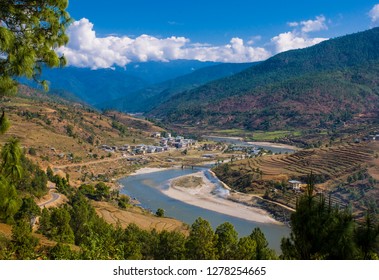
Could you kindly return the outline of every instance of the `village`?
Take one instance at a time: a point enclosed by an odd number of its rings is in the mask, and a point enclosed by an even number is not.
[[[139,155],[148,154],[159,153],[172,150],[180,149],[184,150],[191,147],[196,147],[197,141],[193,139],[187,139],[182,136],[178,136],[174,137],[170,133],[166,133],[166,137],[162,137],[162,134],[159,132],[155,132],[150,136],[158,140],[157,141],[156,145],[148,145],[144,144],[132,145],[127,144],[120,146],[111,146],[104,144],[99,147],[106,152],[112,153],[117,152],[121,152],[125,157],[128,155]]]

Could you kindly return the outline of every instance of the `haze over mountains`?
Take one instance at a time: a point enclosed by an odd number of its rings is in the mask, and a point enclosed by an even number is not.
[[[104,69],[92,70],[88,68],[80,68],[72,67],[56,68],[52,69],[48,68],[44,69],[42,79],[50,81],[50,90],[53,92],[60,92],[65,91],[70,92],[83,101],[91,105],[100,104],[115,99],[126,96],[130,93],[144,88],[148,86],[191,73],[196,70],[205,67],[220,64],[213,62],[204,62],[189,60],[177,60],[168,62],[155,62],[131,63],[125,68]],[[20,81],[28,85],[33,85],[33,83],[25,79]]]

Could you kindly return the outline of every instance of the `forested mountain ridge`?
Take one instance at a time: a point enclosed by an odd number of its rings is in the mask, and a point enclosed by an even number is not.
[[[151,85],[120,98],[103,103],[97,104],[96,107],[104,109],[110,108],[128,112],[146,112],[159,105],[173,96],[186,90],[190,90],[211,81],[226,77],[237,73],[246,69],[255,64],[256,63],[224,63],[222,64],[214,65],[195,70],[191,73],[172,79],[156,84]]]
[[[195,70],[218,64],[213,62],[203,62],[191,60],[176,60],[178,61],[162,62],[156,61],[136,63],[131,63],[124,68],[116,67],[112,69],[100,69],[94,70],[87,68],[68,67],[51,69],[47,68],[44,69],[41,79],[49,81],[51,92],[60,92],[64,91],[69,92],[88,104],[93,105],[100,104],[107,101],[127,96],[131,93],[139,90],[151,85],[191,73]],[[35,88],[36,84],[26,79],[22,79],[19,81]]]
[[[379,27],[370,30],[329,40],[308,48],[281,53],[263,62],[235,75],[209,83],[198,88],[173,97],[162,105],[151,111],[150,115],[162,118],[164,122],[194,124],[206,126],[210,124],[220,127],[238,127],[248,129],[270,129],[302,127],[331,127],[358,116],[372,113],[377,114],[378,107],[379,41]]]

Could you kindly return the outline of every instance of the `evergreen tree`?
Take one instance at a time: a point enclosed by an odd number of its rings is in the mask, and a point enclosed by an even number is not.
[[[33,225],[34,219],[41,214],[41,210],[35,202],[33,198],[29,197],[26,197],[22,199],[22,204],[20,208],[15,217],[17,220],[22,219],[23,219],[31,224],[29,225]]]
[[[16,83],[13,78],[19,76],[37,79],[41,72],[43,64],[49,67],[57,67],[65,64],[65,60],[63,56],[59,57],[55,52],[54,49],[67,43],[68,39],[65,30],[70,21],[70,17],[66,11],[68,4],[68,0],[58,0],[54,1],[46,0],[34,1],[18,0],[0,1],[0,51],[2,54],[0,57],[0,96],[11,94],[15,92],[16,88]],[[46,86],[45,82],[41,83]]]
[[[237,246],[237,249],[235,253],[234,258],[238,260],[253,260],[257,259],[256,253],[257,245],[255,241],[249,236],[247,236],[239,239]]]
[[[217,227],[215,233],[217,235],[217,239],[216,246],[218,254],[218,258],[222,260],[229,260],[234,258],[236,249],[237,249],[238,238],[238,234],[232,224],[228,222],[225,222]]]
[[[70,243],[74,243],[75,237],[72,228],[70,227],[70,223],[71,217],[69,213],[66,209],[67,208],[53,208],[51,213],[51,217],[50,221],[51,225],[51,237],[55,240],[59,242]]]
[[[32,236],[32,231],[31,227],[29,223],[23,220],[19,220],[16,225],[13,226],[12,231],[12,240],[13,250],[17,259],[24,260],[35,259],[35,248],[38,243],[38,239]]]
[[[50,249],[48,253],[49,259],[54,260],[71,260],[76,259],[76,255],[71,249],[68,245],[58,242],[55,246]]]
[[[23,170],[21,165],[21,161],[22,151],[20,145],[19,140],[15,138],[11,138],[3,147],[1,151],[1,156],[2,162],[0,170],[4,177],[9,179],[13,182],[21,178],[23,174]]]
[[[375,225],[372,220],[373,220],[371,216],[367,212],[365,223],[361,225],[356,228],[355,237],[355,241],[357,245],[360,250],[360,258],[366,260],[375,259],[379,259],[378,255],[379,249],[379,225]]]
[[[209,222],[199,217],[196,221],[192,224],[189,236],[185,245],[187,252],[187,258],[195,260],[211,260],[216,259],[217,255],[217,250],[215,247],[215,235],[211,226]]]
[[[256,259],[259,260],[269,260],[276,259],[276,255],[274,251],[268,247],[268,242],[264,234],[260,229],[261,228],[255,228],[249,237],[256,243]]]
[[[354,224],[351,213],[347,210],[341,211],[326,204],[323,196],[314,195],[314,176],[311,174],[308,178],[307,193],[299,199],[296,208],[296,212],[291,215],[291,233],[289,238],[283,238],[281,246],[283,258],[288,259],[354,259],[358,253],[354,241]]]
[[[67,44],[68,38],[65,32],[66,28],[71,21],[69,15],[66,11],[68,4],[68,0],[58,0],[54,1],[46,0],[35,1],[17,0],[10,0],[8,1],[0,1],[0,99],[4,96],[15,95],[17,88],[17,84],[14,78],[16,77],[25,76],[41,83],[44,88],[47,89],[47,81],[39,81],[39,77],[42,71],[42,66],[55,67],[66,65],[65,57],[57,55],[54,49]],[[9,129],[10,123],[3,110],[0,120],[0,135],[5,133]]]
[[[158,247],[156,252],[155,259],[162,260],[183,260],[185,257],[185,245],[186,237],[181,233],[175,231],[171,232],[164,230],[159,234]]]

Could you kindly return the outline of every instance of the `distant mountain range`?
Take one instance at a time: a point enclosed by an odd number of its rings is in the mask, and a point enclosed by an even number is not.
[[[49,69],[43,69],[43,75],[41,79],[49,80],[51,92],[56,93],[69,92],[83,101],[91,105],[100,104],[112,100],[127,96],[131,93],[142,89],[148,86],[188,74],[202,68],[219,64],[212,62],[204,62],[189,60],[177,60],[168,62],[154,62],[134,63],[128,64],[126,68],[104,69],[93,70],[86,68],[69,67]],[[32,82],[22,78],[20,82],[32,86],[37,86]]]
[[[96,107],[104,109],[109,108],[125,112],[146,112],[166,101],[171,97],[176,95],[184,91],[196,88],[208,82],[232,75],[244,70],[257,63],[226,63],[206,67],[196,70],[189,74],[185,75],[156,84],[144,88],[117,99],[102,103],[96,104]]]
[[[227,128],[262,129],[269,130],[277,129],[330,127],[341,124],[346,121],[367,116],[377,116],[379,104],[379,27],[370,30],[329,40],[309,48],[284,52],[234,75],[208,83],[197,88],[175,95],[151,111],[148,115],[162,119],[163,122],[189,125],[223,127]]]

